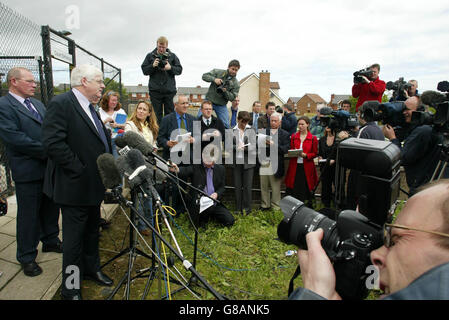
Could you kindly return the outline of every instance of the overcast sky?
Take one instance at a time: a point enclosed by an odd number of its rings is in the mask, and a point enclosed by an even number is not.
[[[341,1],[228,0],[224,1],[198,0],[178,1],[172,0],[154,1],[120,0],[98,1],[0,0],[5,4],[40,25],[48,25],[57,30],[70,29],[72,38],[81,46],[116,66],[122,69],[122,80],[125,85],[147,84],[148,78],[142,74],[140,66],[146,54],[155,48],[156,40],[161,34],[169,39],[169,47],[179,58],[184,69],[182,75],[176,77],[177,86],[209,86],[201,78],[202,74],[214,68],[225,68],[231,59],[239,59],[241,66],[237,79],[267,69],[271,74],[271,80],[280,83],[280,95],[285,101],[292,96],[300,97],[306,93],[316,93],[329,102],[331,94],[351,94],[353,72],[376,62],[381,65],[380,78],[386,81],[395,80],[402,76],[405,80],[418,79],[420,90],[436,90],[437,82],[449,79],[449,2],[440,0],[414,1],[353,0]],[[74,16],[65,12],[70,5],[75,5],[79,12],[79,28],[69,28]]]

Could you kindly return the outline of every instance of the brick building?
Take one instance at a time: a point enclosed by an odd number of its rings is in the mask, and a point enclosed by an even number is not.
[[[317,107],[320,106],[326,106],[327,102],[317,94],[306,93],[306,94],[297,101],[296,106],[296,114],[299,115],[303,115],[307,113],[316,113],[317,111]]]

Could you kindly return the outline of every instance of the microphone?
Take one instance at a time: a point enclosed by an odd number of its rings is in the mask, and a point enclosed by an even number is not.
[[[97,165],[101,179],[105,188],[108,189],[114,189],[121,185],[122,181],[120,173],[116,165],[113,155],[108,153],[105,153],[100,155],[97,159]]]
[[[123,138],[127,145],[132,148],[137,149],[145,156],[152,155],[153,151],[153,146],[152,146],[140,135],[139,134],[132,131],[127,131],[123,136]]]
[[[141,185],[146,182],[152,183],[152,177],[153,173],[146,165],[145,159],[140,151],[136,149],[132,149],[127,153],[126,157],[129,168],[127,172],[128,178],[129,183],[132,188],[137,187]]]
[[[129,161],[126,155],[121,155],[116,159],[116,163],[119,171],[121,175],[125,176],[128,179],[132,172],[134,171],[129,164]],[[138,176],[131,181],[129,181],[130,185],[131,188],[135,188],[134,187],[143,183],[141,178],[142,177]]]
[[[435,91],[434,91],[429,90],[422,93],[421,98],[422,103],[429,106],[432,106],[446,101],[446,95],[443,94]]]

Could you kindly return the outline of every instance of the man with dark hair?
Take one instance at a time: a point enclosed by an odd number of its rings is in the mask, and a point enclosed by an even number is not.
[[[240,68],[240,64],[238,60],[230,60],[227,70],[219,69],[214,69],[211,71],[203,74],[202,80],[211,83],[205,98],[213,103],[213,109],[217,115],[218,119],[222,121],[226,129],[230,128],[229,113],[226,105],[230,101],[234,101],[238,95],[240,87],[239,83],[236,78],[237,73]],[[200,115],[200,111],[198,115]]]
[[[417,111],[421,105],[419,96],[412,96],[404,102],[405,108],[403,112],[405,118],[405,122],[411,125],[410,132],[404,141],[403,146],[401,146],[401,142],[397,138],[394,129],[389,125],[383,126],[383,132],[386,138],[387,138],[401,149],[401,163],[404,167],[410,195],[414,194],[418,187],[430,181],[441,155],[441,151],[439,145],[442,141],[442,135],[437,134],[430,125],[421,125],[411,124],[411,119],[413,111]],[[443,177],[449,178],[449,168],[443,173]]]
[[[221,141],[225,138],[225,129],[224,125],[221,120],[212,115],[213,110],[211,101],[206,100],[201,103],[201,111],[202,115],[197,119],[201,121],[201,151],[209,144],[211,140],[218,139]]]
[[[240,99],[238,95],[232,102],[231,109],[232,114],[231,117],[230,127],[233,128],[237,123],[237,117],[238,109],[240,101]]]
[[[288,104],[283,105],[284,115],[282,118],[282,123],[281,128],[288,132],[290,136],[297,131],[297,119],[294,110],[293,106]]]
[[[16,257],[23,269],[25,275],[31,277],[37,276],[42,273],[42,268],[36,263],[37,247],[40,241],[44,244],[41,251],[62,253],[62,244],[58,237],[59,233],[58,219],[59,215],[59,209],[49,197],[43,193],[44,177],[47,164],[47,156],[41,141],[42,123],[47,111],[44,105],[33,97],[37,86],[33,75],[28,69],[19,67],[10,69],[7,75],[7,82],[9,89],[8,95],[0,98],[0,138],[4,143],[16,190],[17,206],[16,232],[17,246]]]
[[[351,102],[348,100],[346,99],[341,102],[341,110],[343,110],[349,112],[350,112],[351,106]]]
[[[257,133],[258,128],[257,126],[259,117],[262,116],[261,111],[261,105],[260,101],[254,101],[252,105],[252,112],[248,113],[250,114],[250,120],[248,124],[253,127],[256,131]]]
[[[168,40],[164,37],[159,37],[157,41],[157,47],[150,53],[148,53],[143,62],[141,67],[143,74],[149,76],[149,93],[151,101],[157,117],[158,123],[160,123],[163,116],[173,112],[174,108],[173,99],[176,93],[176,85],[175,76],[180,75],[183,69],[178,57],[168,49]]]
[[[393,224],[384,224],[384,245],[370,253],[371,261],[378,271],[379,286],[384,292],[380,299],[393,300],[449,300],[449,294],[449,197],[449,180],[441,180],[427,186],[408,200],[404,207],[398,214]],[[336,276],[332,265],[321,244],[324,233],[321,228],[306,235],[307,250],[298,250],[298,257],[304,288],[299,288],[290,295],[289,299],[310,300],[333,299],[338,300],[342,298],[336,291]]]
[[[258,122],[257,127],[258,130],[263,129],[265,129],[270,127],[270,117],[276,110],[276,105],[274,102],[270,101],[268,102],[267,102],[265,107],[266,109],[266,114],[258,118]]]
[[[382,103],[382,97],[385,90],[386,86],[385,82],[379,79],[380,65],[378,64],[374,64],[369,67],[371,71],[371,77],[369,78],[363,76],[363,82],[359,83],[354,83],[352,90],[352,96],[358,99],[356,106],[356,113],[360,106],[366,101],[376,100]]]

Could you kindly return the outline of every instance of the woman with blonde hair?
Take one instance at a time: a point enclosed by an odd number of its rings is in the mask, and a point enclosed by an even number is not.
[[[148,101],[140,100],[137,105],[130,118],[126,123],[125,128],[125,132],[132,131],[142,136],[149,144],[153,146],[155,153],[157,150],[156,141],[159,129],[157,122],[157,118],[155,114],[152,106]],[[143,217],[151,224],[152,212],[152,199],[149,197],[144,200],[141,196],[139,203],[144,204],[138,208],[143,208]],[[146,236],[151,235],[150,231],[140,217],[137,226],[140,233]],[[150,195],[152,193],[148,192],[146,193]]]

